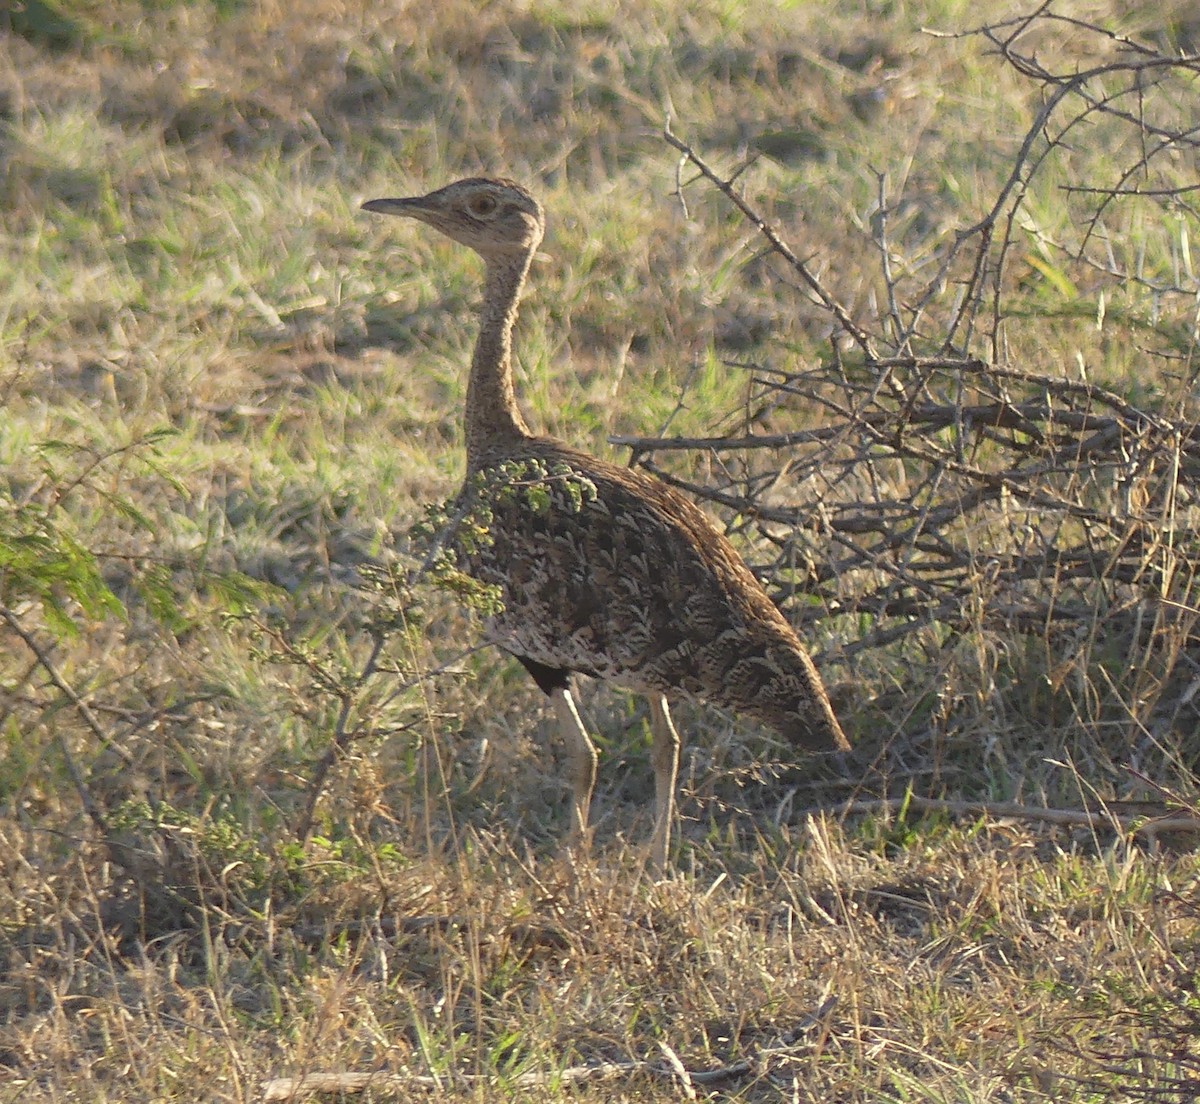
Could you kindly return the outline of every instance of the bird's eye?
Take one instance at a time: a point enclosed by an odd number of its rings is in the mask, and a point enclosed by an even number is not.
[[[484,194],[473,197],[468,204],[472,213],[477,215],[484,216],[491,214],[494,210],[496,206],[496,201],[492,196]]]

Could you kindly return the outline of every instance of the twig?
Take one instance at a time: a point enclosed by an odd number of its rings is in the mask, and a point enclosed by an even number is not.
[[[362,668],[354,680],[353,688],[343,688],[338,691],[340,706],[333,737],[318,762],[309,785],[306,801],[296,828],[296,837],[300,843],[306,843],[312,830],[317,803],[331,768],[353,737],[348,728],[348,723],[355,699],[355,692],[375,673],[386,638],[382,632],[374,636],[371,650]]]
[[[720,176],[687,144],[673,135],[669,119],[664,126],[664,139],[696,167],[700,174],[716,186],[758,230],[770,245],[772,250],[787,261],[826,309],[830,311],[868,358],[874,355],[869,336],[850,316],[844,307],[826,289],[808,267],[764,220],[754,208],[733,189],[732,182],[737,176],[727,179]]]
[[[133,759],[114,743],[85,702],[58,671],[53,661],[36,639],[20,622],[19,618],[8,607],[0,607],[0,616],[33,654],[54,685],[67,697],[88,727],[104,747],[112,749],[130,765]],[[55,735],[69,776],[85,811],[98,830],[107,835],[107,822],[93,798],[68,746],[62,731],[58,730]]]
[[[32,653],[51,681],[72,704],[84,722],[106,749],[110,748],[129,765],[133,765],[133,758],[126,751],[115,744],[108,733],[99,722],[89,706],[59,672],[48,652],[44,650],[33,635],[25,629],[16,615],[6,607],[0,607],[0,616],[19,637]]]

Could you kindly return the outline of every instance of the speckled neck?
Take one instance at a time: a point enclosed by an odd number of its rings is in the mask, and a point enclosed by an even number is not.
[[[465,409],[465,430],[468,471],[477,471],[493,454],[531,436],[516,402],[512,374],[512,334],[521,293],[532,257],[531,253],[488,259],[480,329],[473,355]]]

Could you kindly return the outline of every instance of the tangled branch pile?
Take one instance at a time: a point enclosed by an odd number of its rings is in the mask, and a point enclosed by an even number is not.
[[[803,366],[750,366],[754,386],[738,434],[711,438],[614,438],[660,475],[725,508],[776,550],[769,577],[797,621],[842,618],[842,656],[943,646],[972,632],[1035,645],[1043,678],[1053,687],[1083,674],[1089,721],[1115,721],[1127,734],[1196,729],[1193,695],[1200,686],[1197,573],[1200,564],[1199,433],[1194,399],[1199,286],[1187,247],[1198,226],[1195,177],[1200,60],[1058,16],[1046,5],[1031,16],[977,30],[1021,77],[1041,86],[1041,106],[1018,145],[1007,180],[981,219],[930,244],[915,238],[905,198],[889,200],[882,175],[876,207],[864,219],[877,265],[872,286],[844,291],[830,271],[798,257],[740,190],[744,165],[725,177],[668,130],[683,172],[693,168],[756,226],[828,339],[829,353]],[[684,481],[657,462],[661,453],[698,450],[719,479]],[[1155,235],[1132,240],[1133,225],[1155,227]]]

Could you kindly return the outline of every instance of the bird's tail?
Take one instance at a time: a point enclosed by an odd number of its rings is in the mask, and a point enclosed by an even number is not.
[[[756,700],[747,711],[775,729],[795,745],[813,751],[849,751],[850,744],[836,716],[819,673],[805,650],[800,645],[787,641],[782,656],[778,649],[773,656],[777,676],[770,685],[763,686]]]

